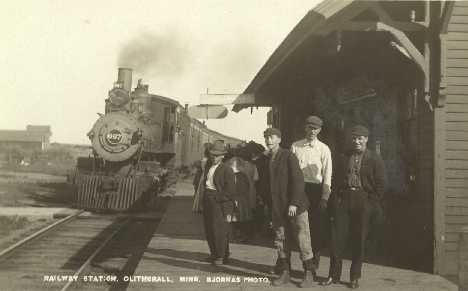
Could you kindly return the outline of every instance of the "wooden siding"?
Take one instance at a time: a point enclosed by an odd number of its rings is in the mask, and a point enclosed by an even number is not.
[[[442,53],[444,67],[442,68],[447,87],[445,130],[445,184],[445,239],[444,246],[445,252],[443,274],[454,275],[458,273],[458,243],[459,237],[458,232],[463,226],[468,225],[468,2],[455,2],[452,16],[449,22],[444,45],[445,49]]]

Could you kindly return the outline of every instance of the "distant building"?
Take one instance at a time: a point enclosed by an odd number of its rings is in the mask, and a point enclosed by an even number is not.
[[[0,130],[0,148],[13,148],[11,147],[21,148],[25,150],[44,150],[48,148],[50,144],[50,138],[52,134],[50,126],[36,125],[27,125],[26,130]]]

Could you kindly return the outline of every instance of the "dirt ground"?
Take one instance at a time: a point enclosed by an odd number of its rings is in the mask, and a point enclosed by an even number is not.
[[[14,216],[0,216],[0,251],[10,246],[24,238],[30,235],[41,228],[54,222],[51,216],[46,217],[38,216],[21,216],[18,215]]]
[[[73,200],[72,190],[70,186],[66,184],[66,176],[59,176],[37,173],[16,172],[0,169],[0,249],[3,249],[29,235],[35,231],[53,222],[52,213],[48,213],[56,210],[58,208],[67,208],[72,206]],[[37,211],[40,207],[41,211]]]
[[[0,207],[21,207],[25,206],[38,207],[66,207],[71,206],[73,197],[70,186],[66,184],[66,176],[57,176],[34,173],[22,173],[0,170]]]

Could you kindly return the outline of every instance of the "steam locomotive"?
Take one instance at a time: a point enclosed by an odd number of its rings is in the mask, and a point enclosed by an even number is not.
[[[76,170],[72,179],[77,188],[76,201],[78,208],[93,210],[111,210],[118,211],[141,210],[167,186],[168,180],[173,181],[176,169],[189,165],[202,157],[205,143],[220,139],[233,146],[241,142],[241,140],[224,135],[209,129],[202,123],[188,115],[187,105],[183,106],[173,99],[148,93],[148,85],[143,84],[140,79],[135,89],[131,91],[132,79],[132,70],[128,68],[119,68],[117,81],[105,100],[105,114],[101,114],[88,134],[92,147],[92,156],[78,158]]]

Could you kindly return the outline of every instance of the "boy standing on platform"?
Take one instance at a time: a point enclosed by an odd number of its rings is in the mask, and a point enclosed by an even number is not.
[[[275,235],[274,242],[278,252],[278,268],[280,272],[280,277],[272,281],[273,286],[279,286],[290,282],[290,258],[293,242],[297,241],[299,245],[300,257],[303,262],[304,268],[304,275],[299,287],[311,287],[313,283],[313,275],[314,269],[313,260],[313,255],[310,240],[310,235],[308,213],[307,209],[309,205],[304,193],[304,182],[302,173],[299,167],[297,158],[288,150],[281,148],[279,145],[281,141],[281,131],[275,128],[269,128],[264,131],[265,142],[269,152],[269,171],[266,172],[269,176],[270,186],[269,192],[271,196],[272,204],[272,222]]]

